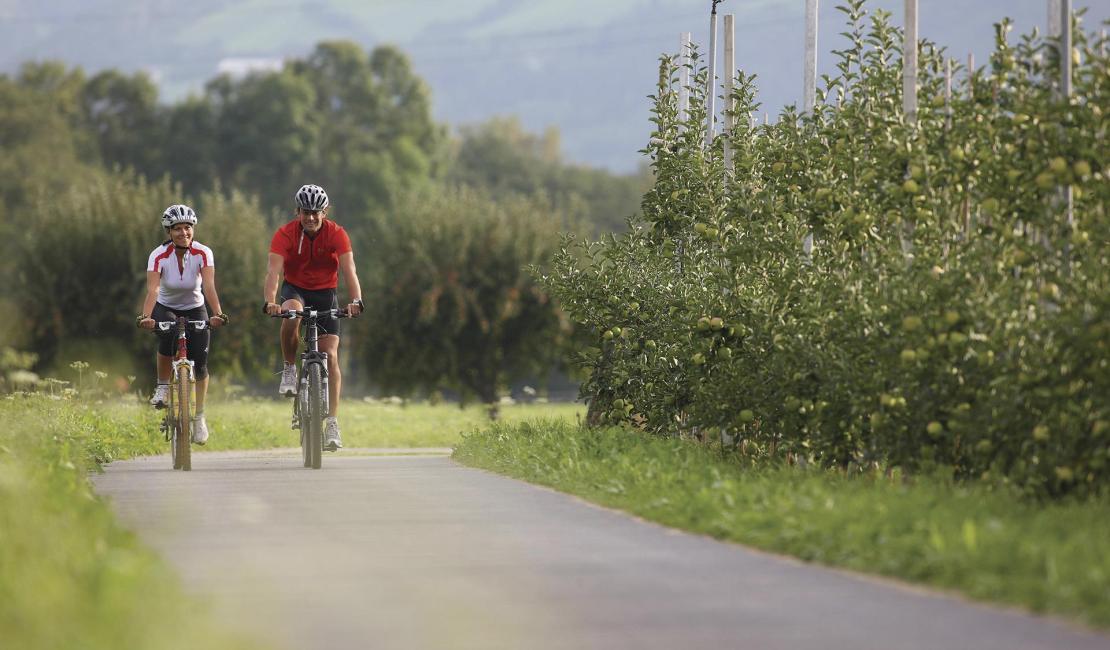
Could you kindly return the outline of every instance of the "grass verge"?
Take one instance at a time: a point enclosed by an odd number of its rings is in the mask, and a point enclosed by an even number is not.
[[[567,422],[537,421],[493,426],[465,435],[454,456],[460,462],[551,487],[670,526],[698,532],[819,563],[890,576],[962,592],[972,598],[1024,606],[1032,610],[1064,615],[1102,628],[1110,627],[1110,498],[1044,503],[1035,503],[987,486],[958,484],[940,477],[915,477],[911,482],[792,467],[747,467],[713,449],[687,441],[659,438],[621,429],[584,429]]]
[[[157,439],[154,414],[137,407],[100,407],[40,397],[0,399],[0,561],[0,645],[7,648],[149,649],[208,648],[219,650],[256,646],[211,623],[202,604],[184,595],[175,573],[117,524],[109,507],[94,496],[86,476],[99,459],[116,458],[161,451],[164,443]]]
[[[344,445],[349,448],[366,447],[448,447],[459,443],[463,432],[477,428],[489,422],[484,407],[476,404],[465,408],[450,404],[429,405],[425,403],[397,404],[344,400],[339,415]],[[228,401],[216,400],[206,408],[206,418],[212,434],[205,449],[213,450],[286,447],[299,447],[298,433],[290,428],[292,404],[289,400],[243,399]],[[585,414],[585,405],[559,402],[555,404],[518,404],[502,406],[500,420],[509,423],[538,418],[575,420],[576,416]]]
[[[226,650],[256,646],[214,625],[204,615],[204,606],[184,595],[174,571],[117,524],[109,507],[94,496],[86,476],[101,463],[142,455],[168,453],[168,445],[158,433],[158,412],[138,403],[62,400],[44,396],[0,398],[0,570],[0,637],[3,647],[36,649],[57,648],[169,650],[191,648]],[[345,440],[350,447],[450,446],[459,442],[461,432],[486,422],[483,408],[353,402],[343,404],[342,420]],[[288,428],[290,405],[287,401],[242,400],[212,403],[207,416],[214,431],[208,449],[241,449],[297,446],[296,433]],[[504,422],[542,416],[573,421],[582,406],[562,405],[514,405],[501,409]]]

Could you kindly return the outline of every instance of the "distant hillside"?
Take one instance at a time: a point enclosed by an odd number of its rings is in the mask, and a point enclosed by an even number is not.
[[[158,82],[165,98],[177,98],[199,88],[215,74],[278,65],[284,57],[304,55],[321,39],[348,38],[369,47],[385,41],[403,46],[434,91],[436,117],[454,124],[479,121],[494,115],[517,114],[530,129],[558,126],[568,158],[621,171],[633,170],[649,128],[647,95],[654,91],[658,55],[677,50],[679,31],[691,31],[703,47],[707,41],[709,0],[434,0],[419,2],[396,0],[195,0],[187,5],[174,0],[145,0],[138,9],[127,0],[0,0],[0,70],[11,72],[26,59],[58,58],[93,71],[110,67],[147,70]],[[737,62],[758,75],[764,107],[774,116],[782,105],[799,100],[801,89],[802,0],[725,0],[719,11],[737,13]],[[1045,23],[1046,0],[928,0],[921,8],[921,35],[949,46],[962,60],[970,50],[983,62],[993,40],[992,24],[1006,14],[1014,18],[1019,32]],[[827,0],[822,5],[820,48],[824,53],[838,46],[841,16]],[[1078,2],[1090,5],[1088,25],[1110,19],[1110,2]],[[889,9],[900,23],[902,0],[883,0],[869,5]]]

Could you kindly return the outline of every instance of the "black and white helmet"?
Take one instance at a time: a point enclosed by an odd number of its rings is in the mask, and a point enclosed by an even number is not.
[[[329,205],[329,199],[327,194],[323,188],[317,185],[312,184],[308,184],[301,187],[296,194],[296,204],[299,209],[318,211],[326,209]]]
[[[168,229],[177,224],[186,223],[195,226],[198,222],[197,216],[194,210],[186,205],[180,204],[176,204],[168,207],[164,212],[161,219],[163,227]]]

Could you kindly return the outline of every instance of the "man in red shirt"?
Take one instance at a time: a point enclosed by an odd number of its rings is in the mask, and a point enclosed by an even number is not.
[[[329,199],[323,188],[310,184],[300,188],[296,195],[296,218],[278,229],[272,239],[264,288],[264,307],[267,314],[274,315],[286,310],[301,310],[307,307],[321,310],[338,309],[337,289],[338,271],[342,272],[350,298],[347,310],[354,317],[361,313],[363,304],[350,241],[344,229],[328,218]],[[324,442],[326,450],[334,451],[342,447],[337,418],[341,381],[338,351],[340,330],[338,318],[322,318],[318,321],[319,333],[318,348],[328,356],[329,413],[325,421]],[[298,331],[300,318],[282,321],[280,338],[282,353],[285,362],[278,393],[291,397],[295,396],[297,375],[295,361],[299,343]],[[278,299],[279,278],[284,276]]]

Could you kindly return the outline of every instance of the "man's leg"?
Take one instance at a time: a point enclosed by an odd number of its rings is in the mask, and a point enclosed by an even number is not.
[[[333,335],[327,335],[319,338],[318,345],[321,351],[328,354],[329,407],[328,417],[337,417],[342,380],[339,361],[339,336]]]
[[[342,448],[342,444],[337,417],[342,381],[338,354],[339,336],[335,335],[327,335],[320,338],[319,343],[319,348],[328,355],[329,391],[329,415],[325,418],[324,435],[325,451],[336,451]]]
[[[298,333],[300,318],[282,320],[280,339],[283,358],[286,364],[295,364],[299,343]],[[303,309],[302,303],[293,299],[289,299],[282,303],[281,308],[283,311],[292,310],[299,311]]]
[[[280,343],[284,364],[279,385],[279,394],[288,397],[295,397],[297,378],[295,362],[299,345],[299,318],[282,320],[280,335]],[[281,306],[282,310],[302,310],[304,305],[298,300],[291,298],[284,300]]]

